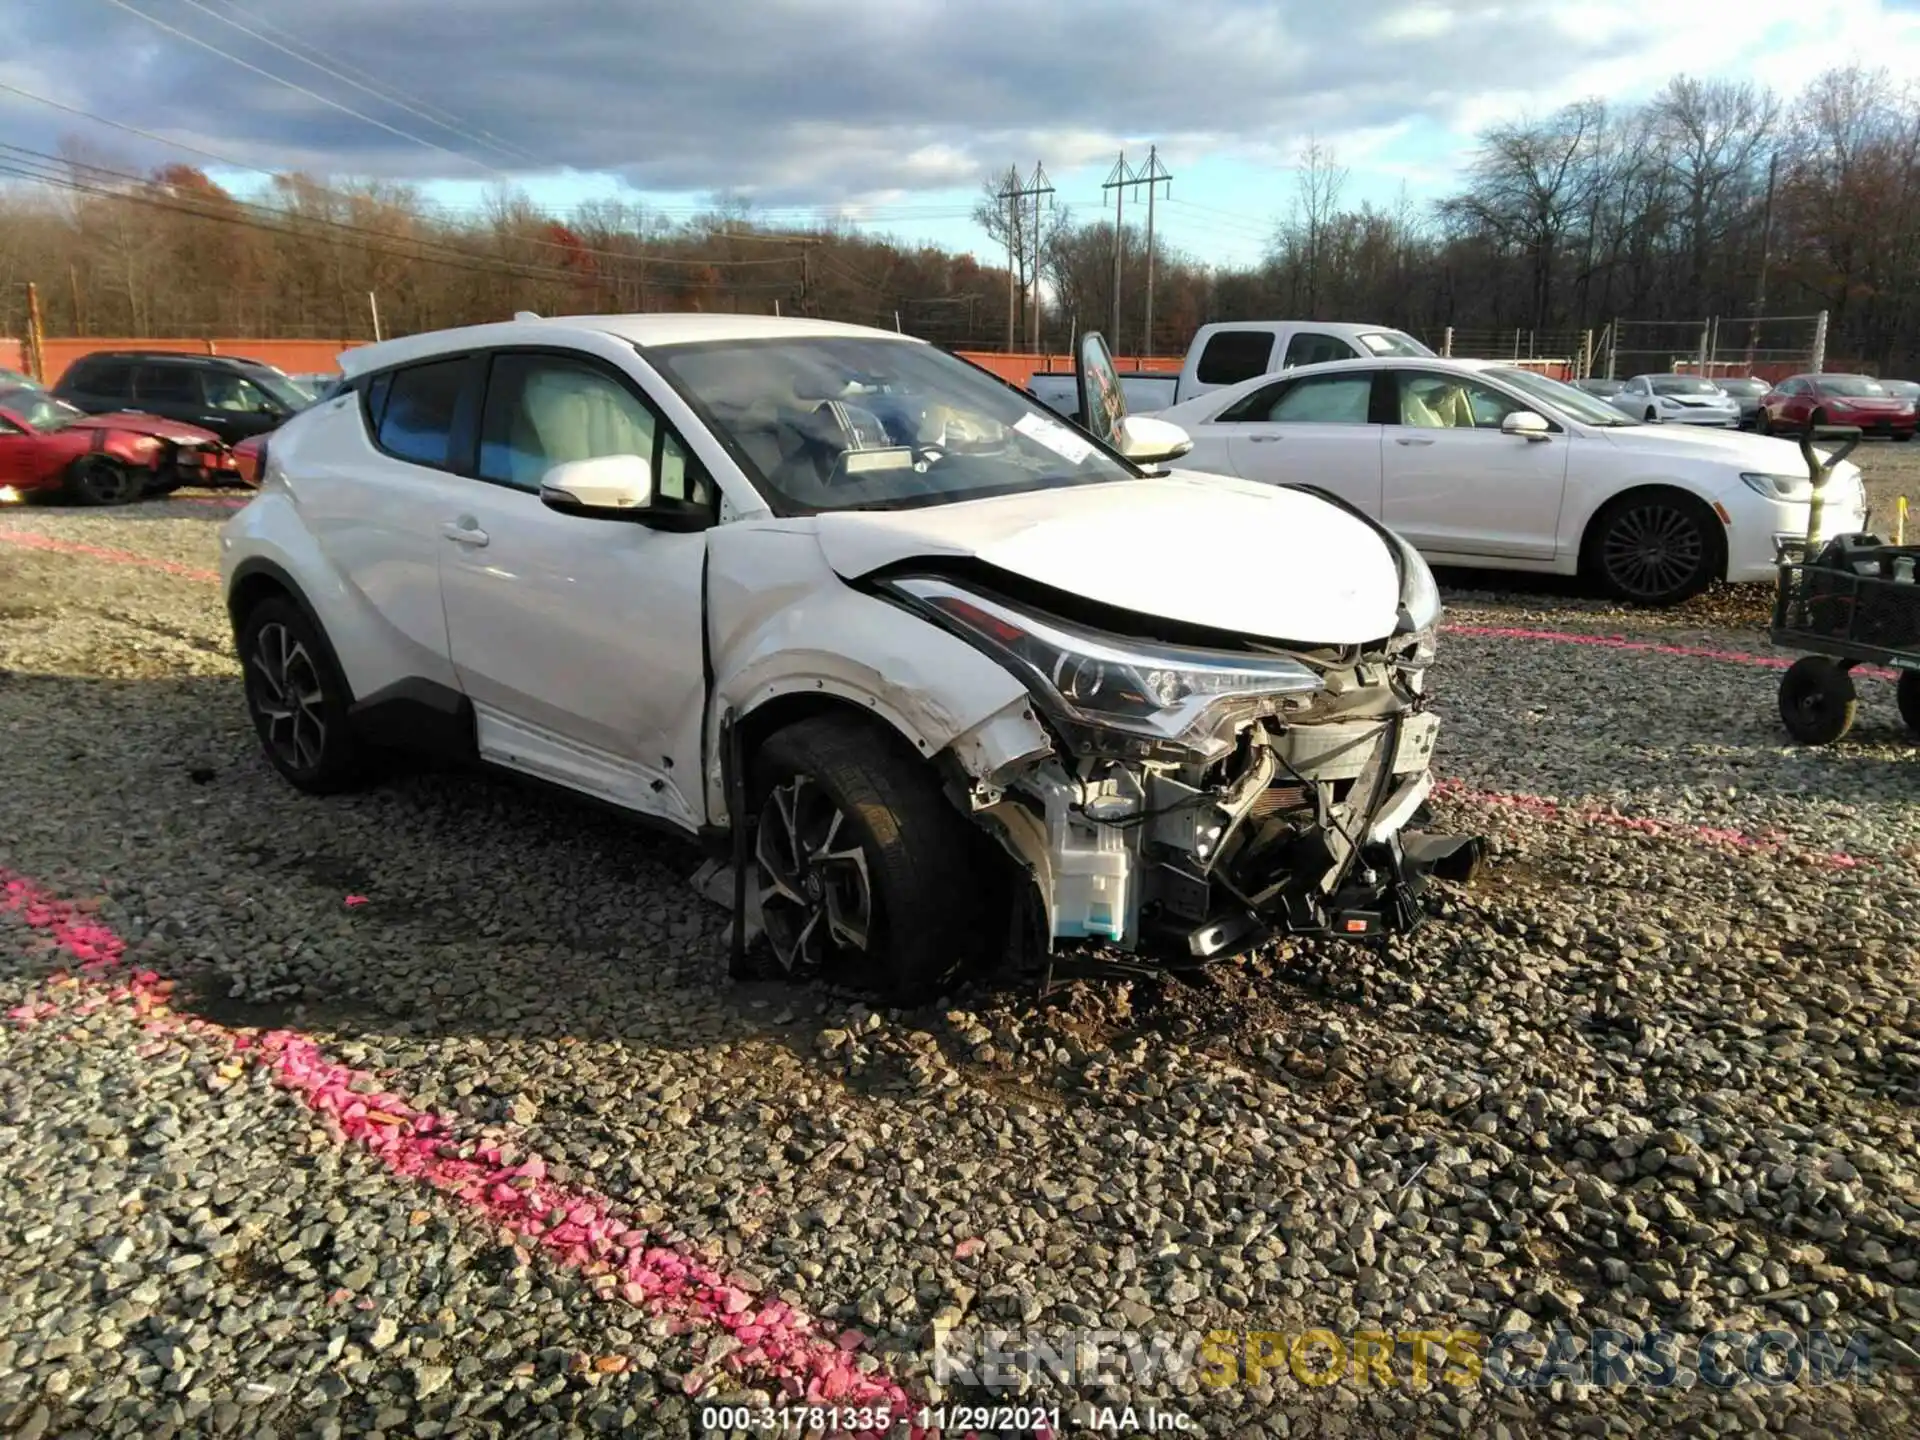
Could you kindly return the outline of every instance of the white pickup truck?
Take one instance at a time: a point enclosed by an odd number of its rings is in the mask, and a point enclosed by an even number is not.
[[[1434,352],[1404,331],[1371,324],[1291,321],[1217,322],[1202,327],[1194,337],[1178,375],[1142,372],[1120,374],[1129,413],[1146,415],[1210,391],[1297,366],[1329,361],[1386,356],[1431,356]],[[1077,419],[1078,393],[1073,370],[1036,372],[1029,377],[1028,391],[1058,413]]]

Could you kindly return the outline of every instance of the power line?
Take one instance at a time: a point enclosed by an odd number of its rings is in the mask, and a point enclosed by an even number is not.
[[[508,173],[492,165],[396,127],[256,65],[210,42],[167,23],[135,7],[126,0],[106,0],[107,3],[148,22],[164,32],[173,35],[245,69],[327,106],[403,139],[467,162],[508,178]]]
[[[408,111],[452,133],[475,140],[504,155],[515,156],[535,164],[547,164],[540,157],[481,128],[467,130],[459,117],[416,94],[392,85],[306,41],[282,27],[240,8],[229,0],[222,0],[223,10],[240,15],[265,30],[282,36],[305,55],[223,15],[209,10],[197,0],[185,2],[261,41],[370,95]]]

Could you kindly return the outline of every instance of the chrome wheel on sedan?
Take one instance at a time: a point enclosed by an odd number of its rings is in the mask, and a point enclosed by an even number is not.
[[[761,810],[755,848],[763,925],[779,964],[790,974],[817,973],[835,951],[864,955],[870,943],[873,921],[873,892],[865,854],[849,820],[825,789],[806,774],[797,774],[772,788]]]

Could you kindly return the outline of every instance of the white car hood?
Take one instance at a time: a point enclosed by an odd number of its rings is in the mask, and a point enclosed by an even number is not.
[[[1355,644],[1382,639],[1393,632],[1399,605],[1398,567],[1385,541],[1361,519],[1310,495],[1192,471],[1168,476],[1073,487],[908,510],[831,512],[815,516],[816,534],[830,567],[847,579],[917,557],[968,557],[1050,587],[1123,609],[1196,625],[1311,645]]]
[[[1806,475],[1806,465],[1796,442],[1735,431],[1715,431],[1683,426],[1649,425],[1620,428],[1608,428],[1598,431],[1614,446],[1635,453],[1671,453],[1678,451],[1702,460],[1721,458],[1750,472],[1785,475]]]

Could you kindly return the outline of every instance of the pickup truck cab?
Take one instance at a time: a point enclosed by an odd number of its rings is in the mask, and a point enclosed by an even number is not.
[[[1130,413],[1147,414],[1262,375],[1329,361],[1389,357],[1432,357],[1435,352],[1407,333],[1375,324],[1296,321],[1237,321],[1207,324],[1196,333],[1178,375],[1134,372],[1120,375]],[[1034,374],[1029,380],[1029,392],[1053,409],[1077,420],[1078,393],[1074,373],[1064,371]]]

